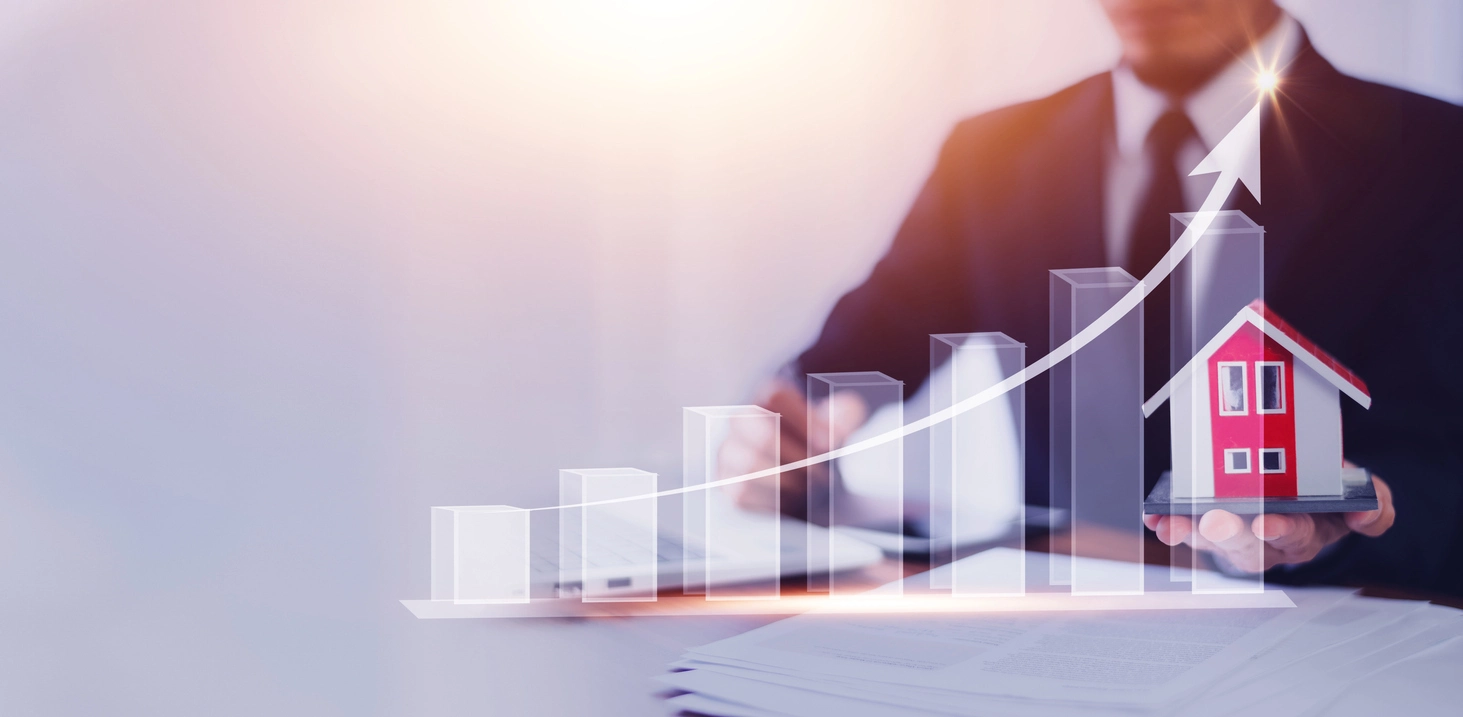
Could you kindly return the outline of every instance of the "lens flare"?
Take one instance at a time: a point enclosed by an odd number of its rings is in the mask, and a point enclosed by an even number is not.
[[[1279,77],[1274,71],[1268,70],[1263,70],[1256,76],[1256,81],[1257,85],[1262,92],[1268,93],[1272,92],[1277,88],[1279,81]]]

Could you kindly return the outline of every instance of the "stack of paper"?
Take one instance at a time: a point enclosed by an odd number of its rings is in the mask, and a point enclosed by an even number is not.
[[[784,620],[733,638],[690,650],[661,681],[684,693],[668,699],[672,709],[725,717],[908,715],[1190,714],[1195,715],[1322,713],[1347,688],[1402,661],[1463,645],[1463,612],[1422,603],[1364,598],[1343,589],[1286,590],[1297,607],[1196,610],[1122,610],[1083,612],[997,613],[938,617],[892,614],[856,616],[810,614]],[[984,561],[1010,559],[989,551],[967,560]]]

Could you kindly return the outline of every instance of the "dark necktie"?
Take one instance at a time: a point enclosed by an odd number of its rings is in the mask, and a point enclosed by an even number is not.
[[[1170,213],[1186,211],[1181,181],[1176,165],[1178,150],[1196,134],[1193,124],[1181,110],[1170,109],[1160,117],[1149,131],[1145,144],[1150,180],[1135,216],[1128,258],[1124,268],[1140,280],[1156,265],[1170,247]],[[1149,294],[1144,303],[1144,401],[1168,381],[1171,374],[1170,339],[1170,280],[1166,279]],[[1144,458],[1145,492],[1153,486],[1162,472],[1168,470],[1171,458],[1168,408],[1167,403],[1144,422]]]

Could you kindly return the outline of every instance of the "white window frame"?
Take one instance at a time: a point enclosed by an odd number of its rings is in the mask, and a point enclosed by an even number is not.
[[[1250,449],[1244,448],[1230,448],[1224,450],[1224,468],[1226,474],[1248,474],[1253,473],[1253,462],[1250,455]],[[1231,455],[1243,454],[1245,456],[1246,470],[1235,470]]]
[[[1283,414],[1287,412],[1285,366],[1283,361],[1255,361],[1256,385],[1256,414]],[[1279,409],[1265,409],[1262,397],[1263,390],[1262,367],[1273,366],[1277,367],[1279,379],[1277,383],[1279,394]]]
[[[1261,448],[1260,455],[1259,469],[1262,474],[1280,474],[1286,472],[1286,457],[1284,448]],[[1268,453],[1278,454],[1280,458],[1279,467],[1277,470],[1267,470],[1264,466],[1263,456]]]
[[[1218,412],[1220,416],[1235,416],[1248,415],[1249,392],[1248,377],[1248,363],[1241,361],[1217,361],[1215,378],[1217,391],[1216,396]],[[1225,390],[1224,375],[1226,367],[1239,367],[1242,379],[1241,396],[1243,407],[1239,410],[1225,410],[1224,394]]]

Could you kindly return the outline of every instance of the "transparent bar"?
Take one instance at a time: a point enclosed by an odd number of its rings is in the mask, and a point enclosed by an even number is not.
[[[1208,345],[1245,305],[1264,297],[1264,229],[1238,210],[1219,211],[1187,259],[1178,265],[1171,277],[1172,355],[1174,371],[1186,365]],[[1172,494],[1177,499],[1214,494],[1216,470],[1222,470],[1223,446],[1214,445],[1208,410],[1210,382],[1218,378],[1205,362],[1194,362],[1194,370],[1175,378],[1170,401],[1173,449]],[[1170,579],[1190,579],[1194,593],[1263,592],[1263,580],[1245,582],[1217,579],[1212,571],[1183,569],[1175,560]],[[1198,214],[1194,213],[1171,213],[1171,236],[1176,240]],[[1256,446],[1265,446],[1263,430],[1242,442]],[[1194,568],[1203,568],[1208,558],[1194,555]],[[1264,547],[1256,540],[1252,558],[1258,559]],[[1250,466],[1259,458],[1251,451]]]
[[[682,589],[685,594],[705,594],[704,540],[706,531],[706,506],[708,499],[703,490],[688,490],[682,497]],[[711,439],[709,420],[699,409],[685,408],[683,412],[683,455],[682,488],[689,489],[708,482],[713,474],[716,442]]]
[[[1024,520],[1025,394],[1022,385],[931,427],[930,440],[930,527],[933,565],[962,558],[961,548],[1010,536],[1024,555]],[[999,332],[931,335],[931,414],[954,406],[1020,372],[1025,366],[1025,345]],[[930,589],[951,590],[954,595],[1017,595],[1025,593],[1025,559],[982,573],[966,570],[957,562],[949,571],[932,571]]]
[[[770,565],[779,576],[781,562],[780,474],[776,473],[721,487],[688,491],[684,496],[684,521],[687,550],[683,565],[687,593],[704,593],[707,599],[778,599],[778,580],[766,581]],[[757,406],[689,407],[683,412],[684,484],[687,488],[773,469],[780,465],[780,415]],[[745,511],[736,508],[735,497],[741,491],[751,491],[765,510]]]
[[[1203,236],[1186,259],[1176,267],[1170,278],[1172,285],[1171,302],[1172,310],[1173,370],[1182,367],[1242,309],[1253,301],[1264,297],[1264,229],[1238,210],[1219,211]],[[1170,215],[1171,236],[1174,242],[1196,217],[1197,213],[1176,213]]]
[[[1070,498],[1072,555],[1101,557],[1124,562],[1132,567],[1083,571],[1084,561],[1052,561],[1053,583],[1068,579],[1074,595],[1115,595],[1143,593],[1143,467],[1142,362],[1143,318],[1141,305],[1052,370],[1052,409],[1050,431],[1053,460],[1051,482]],[[1112,307],[1139,282],[1119,267],[1050,271],[1051,346],[1066,342]]]
[[[432,507],[431,583],[433,600],[449,600],[459,603],[528,603],[530,598],[529,558],[529,510],[495,504],[491,506]]]
[[[578,585],[583,602],[618,602],[655,601],[657,594],[657,521],[656,474],[632,468],[607,468],[603,469],[566,469],[560,471],[560,505],[584,504],[643,496],[638,498],[599,505],[587,505],[576,510],[579,520],[560,522],[560,586]]]
[[[893,440],[827,463],[827,481],[819,481],[810,470],[809,484],[808,571],[810,592],[824,589],[834,596],[858,591],[841,584],[841,574],[834,569],[841,564],[832,532],[815,528],[816,523],[830,526],[856,524],[885,530],[899,537],[904,533],[904,467],[903,440]],[[851,437],[866,437],[899,430],[903,424],[903,383],[879,372],[808,374],[807,393],[811,409],[806,423],[810,455],[847,445]],[[897,548],[884,550],[886,554],[903,572],[902,536]],[[880,594],[902,595],[902,583],[883,590]],[[815,506],[813,495],[826,499],[826,512]]]
[[[557,533],[557,560],[558,578],[556,582],[556,596],[561,598],[582,597],[584,593],[584,585],[582,561],[583,525],[583,509],[577,506],[583,502],[582,484],[565,477],[570,471],[561,470],[559,478],[559,507],[555,512],[558,518]]]

